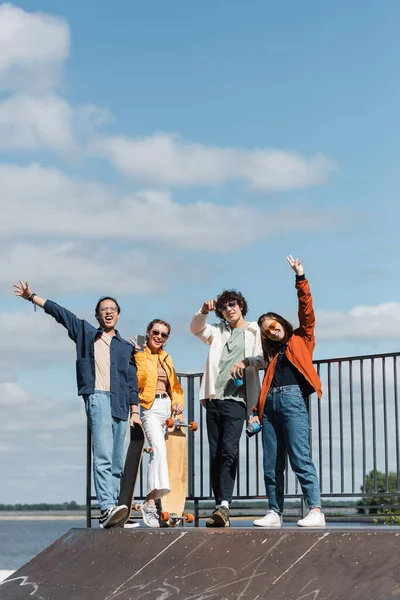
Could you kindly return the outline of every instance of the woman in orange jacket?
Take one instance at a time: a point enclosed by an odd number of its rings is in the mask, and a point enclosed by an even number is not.
[[[264,473],[269,509],[264,517],[254,521],[254,525],[262,527],[281,527],[284,501],[284,485],[285,455],[287,451],[292,469],[297,476],[310,511],[306,517],[298,521],[298,525],[304,527],[325,527],[325,519],[321,509],[320,491],[316,469],[310,456],[309,435],[309,418],[304,398],[314,392],[321,396],[321,384],[312,362],[312,357],[315,344],[314,328],[315,320],[310,289],[304,274],[303,266],[298,259],[288,255],[287,259],[296,274],[296,286],[298,298],[299,327],[295,329],[287,320],[275,313],[269,312],[262,315],[258,321],[261,333],[263,352],[266,368],[258,403],[251,423],[262,424],[263,461]],[[231,371],[239,370],[251,363],[251,358],[236,366]]]
[[[171,357],[163,348],[170,334],[170,325],[161,319],[155,319],[148,324],[146,334],[146,345],[144,351],[135,353],[141,418],[145,434],[152,451],[147,474],[147,493],[146,500],[141,506],[144,523],[151,527],[159,527],[159,519],[155,501],[170,492],[165,439],[165,420],[173,415],[180,415],[184,408],[182,388],[177,378]]]

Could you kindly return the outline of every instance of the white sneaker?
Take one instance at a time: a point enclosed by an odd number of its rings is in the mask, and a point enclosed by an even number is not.
[[[160,524],[158,512],[156,506],[151,506],[146,503],[142,503],[140,506],[144,523],[149,527],[156,528],[160,527]]]
[[[260,527],[271,528],[277,528],[282,527],[282,519],[280,515],[276,512],[272,510],[268,510],[265,516],[259,519],[253,520],[253,525]]]
[[[312,509],[309,513],[305,518],[299,520],[297,523],[298,526],[303,527],[320,528],[326,526],[325,518],[323,513],[317,510]]]

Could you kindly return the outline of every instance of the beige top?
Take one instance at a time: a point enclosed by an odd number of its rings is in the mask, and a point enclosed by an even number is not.
[[[169,392],[167,392],[168,380],[167,375],[165,371],[161,365],[159,361],[158,363],[157,370],[157,384],[156,393],[159,394],[164,394]]]
[[[104,332],[97,335],[94,344],[95,372],[95,390],[102,391],[110,391],[110,348],[112,337]]]

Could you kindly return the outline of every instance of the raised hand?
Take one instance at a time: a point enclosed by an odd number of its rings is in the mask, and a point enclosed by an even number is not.
[[[201,309],[201,313],[203,314],[207,314],[211,311],[214,311],[216,306],[216,301],[214,298],[213,300],[209,300],[204,302],[202,307]]]
[[[287,260],[291,267],[295,272],[298,276],[304,275],[304,269],[299,259],[298,258],[294,259],[290,254],[288,257],[287,255]]]
[[[30,296],[32,295],[32,291],[28,283],[29,282],[24,282],[20,280],[19,285],[17,284],[13,284],[15,294],[27,300],[29,300]]]
[[[132,345],[133,345],[136,352],[140,352],[142,350],[141,346],[139,346],[137,342],[137,338],[135,335],[132,339],[131,337],[128,338]]]

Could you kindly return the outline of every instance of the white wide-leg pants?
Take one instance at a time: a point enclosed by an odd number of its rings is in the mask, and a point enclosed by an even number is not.
[[[148,464],[147,479],[147,495],[155,491],[154,499],[162,497],[170,492],[170,485],[169,481],[165,437],[166,431],[165,422],[171,415],[171,400],[168,396],[167,398],[156,398],[151,408],[148,409],[141,407],[141,418],[145,434],[149,445],[153,451],[150,456],[150,460]]]

